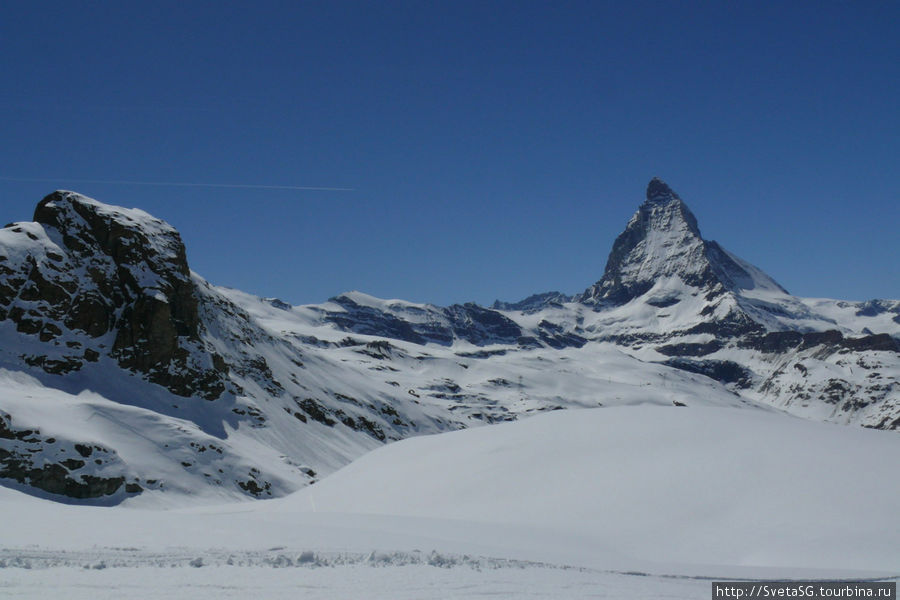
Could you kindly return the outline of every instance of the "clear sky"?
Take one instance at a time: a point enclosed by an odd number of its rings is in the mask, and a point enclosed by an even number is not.
[[[513,300],[541,291],[579,292],[601,277],[612,242],[640,203],[648,180],[658,174],[676,190],[696,214],[703,235],[763,269],[796,295],[851,299],[900,298],[900,35],[900,2],[830,2],[461,2],[22,2],[11,0],[0,10],[0,221],[29,220],[39,199],[56,188],[72,189],[109,203],[141,208],[176,225],[186,241],[191,267],[214,283],[298,303],[313,303],[354,288],[381,297],[438,303]],[[103,181],[352,188],[347,191],[121,184]]]

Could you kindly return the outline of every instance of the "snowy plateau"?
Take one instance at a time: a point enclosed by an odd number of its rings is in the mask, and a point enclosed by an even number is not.
[[[190,270],[181,236],[170,225],[138,209],[120,208],[67,191],[56,191],[38,203],[33,220],[0,228],[0,485],[0,596],[14,598],[378,598],[706,598],[716,579],[899,579],[900,562],[900,300],[845,301],[794,297],[765,273],[701,235],[697,220],[675,191],[654,178],[643,202],[613,245],[602,278],[579,294],[541,293],[521,301],[439,307],[348,292],[317,305],[297,306],[216,286]]]

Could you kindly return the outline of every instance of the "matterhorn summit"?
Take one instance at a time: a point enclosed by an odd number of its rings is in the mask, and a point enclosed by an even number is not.
[[[784,289],[764,273],[730,254],[715,242],[703,240],[696,218],[677,193],[659,178],[653,178],[648,185],[645,202],[640,206],[614,244],[601,280],[586,290],[579,298],[586,303],[623,304],[645,294],[656,286],[679,282],[703,292],[717,294],[727,291],[761,288],[786,293]]]

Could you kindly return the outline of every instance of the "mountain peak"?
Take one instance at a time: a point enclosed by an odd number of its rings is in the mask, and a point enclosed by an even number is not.
[[[607,262],[603,278],[578,297],[581,301],[593,304],[600,303],[624,304],[673,278],[695,288],[706,290],[716,288],[722,290],[751,289],[757,287],[784,290],[762,272],[725,252],[718,244],[703,239],[694,215],[674,190],[658,177],[654,177],[647,186],[646,200],[638,209],[615,241]]]
[[[24,223],[9,229],[4,239],[0,239],[0,255],[28,255],[19,271],[0,272],[0,292],[0,305],[15,318],[33,320],[32,325],[18,323],[19,331],[40,333],[43,341],[79,340],[66,359],[69,369],[80,368],[84,363],[77,348],[88,347],[96,359],[102,349],[122,367],[146,375],[149,381],[165,386],[174,393],[185,397],[199,395],[213,400],[225,390],[223,373],[215,369],[213,357],[201,343],[199,303],[180,234],[170,225],[141,210],[109,205],[74,192],[57,190],[41,200],[35,210],[33,223]]]
[[[664,181],[657,177],[652,178],[647,187],[646,198],[648,202],[653,202],[663,200],[680,200],[680,198]]]
[[[34,221],[44,224],[49,215],[56,212],[74,209],[76,205],[81,206],[83,209],[89,207],[95,208],[103,205],[99,202],[81,194],[73,191],[60,189],[49,194],[42,199],[35,208]]]
[[[57,190],[43,198],[38,204],[35,210],[33,220],[44,226],[50,226],[64,234],[73,235],[88,232],[92,235],[99,235],[105,239],[110,237],[110,229],[125,229],[139,231],[144,237],[163,240],[168,244],[183,248],[178,232],[170,225],[140,209],[122,207],[103,203],[73,191]]]

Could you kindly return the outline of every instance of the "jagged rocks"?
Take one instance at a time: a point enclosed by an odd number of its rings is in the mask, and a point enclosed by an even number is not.
[[[682,358],[667,359],[664,364],[682,370],[706,376],[722,383],[735,385],[740,388],[748,387],[751,383],[752,373],[747,369],[732,361],[707,359],[701,360]]]
[[[420,344],[435,343],[448,346],[455,340],[464,340],[476,345],[501,344],[515,344],[522,336],[522,330],[516,323],[498,311],[485,308],[473,303],[458,304],[443,308],[433,306],[421,307],[406,304],[395,306],[382,306],[363,304],[348,293],[329,300],[341,307],[340,311],[327,311],[324,316],[325,320],[346,331],[359,334],[377,336]]]
[[[465,340],[476,345],[483,345],[501,343],[515,343],[522,335],[522,330],[516,323],[499,312],[481,307],[473,303],[467,303],[462,305],[453,305],[446,309],[450,321],[453,334],[456,338]]]
[[[0,479],[7,479],[48,493],[75,499],[95,499],[113,495],[126,484],[126,476],[118,474],[122,469],[114,466],[121,461],[115,453],[101,446],[76,443],[42,435],[40,429],[14,428],[10,415],[0,412]],[[124,491],[129,494],[141,493],[140,486],[130,483]],[[67,450],[74,448],[78,457],[68,455]]]
[[[678,343],[657,347],[656,351],[667,356],[684,356],[699,357],[714,353],[723,348],[723,343],[718,340],[714,340],[704,343]]]
[[[520,311],[528,313],[537,312],[545,308],[553,306],[558,307],[567,302],[572,301],[572,296],[566,295],[560,292],[546,292],[544,293],[534,294],[518,302],[507,302],[496,300],[490,307],[495,310],[514,311]]]
[[[100,339],[108,334],[113,338],[105,352],[121,365],[182,396],[200,395],[210,400],[219,397],[226,387],[220,362],[200,345],[200,322],[197,299],[180,236],[171,226],[139,210],[108,206],[72,192],[57,191],[41,200],[34,213],[34,223],[13,224],[0,239],[0,254],[22,256],[17,265],[7,257],[0,275],[0,305],[22,334],[37,335],[46,343],[69,333],[92,347],[81,356],[72,353],[50,360],[33,359],[30,363],[56,375],[78,369],[87,360],[100,356]]]
[[[836,330],[829,330],[821,332],[810,332],[786,331],[770,332],[763,335],[746,337],[737,343],[740,347],[753,349],[769,353],[782,353],[794,350],[803,350],[819,346],[829,347],[833,350],[868,351],[879,351],[900,353],[900,342],[888,334],[876,334],[857,337],[846,337],[840,332]]]
[[[272,496],[272,485],[270,482],[260,479],[260,471],[256,468],[251,468],[247,479],[236,481],[237,485],[243,490],[253,496],[259,498]]]

